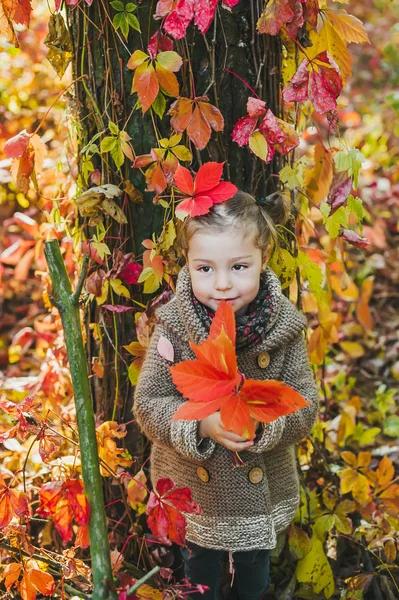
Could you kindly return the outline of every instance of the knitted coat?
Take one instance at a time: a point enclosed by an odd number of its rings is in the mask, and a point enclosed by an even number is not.
[[[253,446],[239,454],[244,464],[237,464],[233,452],[209,438],[198,444],[198,421],[172,421],[172,416],[184,400],[173,384],[168,366],[169,362],[159,354],[157,347],[160,336],[165,336],[173,345],[175,363],[195,357],[188,344],[189,339],[198,344],[205,340],[209,332],[199,318],[192,303],[191,280],[186,266],[179,273],[175,297],[157,311],[158,319],[136,388],[134,409],[137,420],[147,437],[153,442],[151,454],[151,478],[154,486],[159,478],[169,477],[179,487],[189,487],[195,500],[203,510],[201,515],[187,514],[187,540],[203,547],[233,551],[246,551],[254,549],[269,549],[276,546],[276,537],[292,520],[299,502],[299,485],[296,462],[295,443],[308,434],[315,420],[318,406],[318,394],[308,361],[303,332],[306,320],[282,294],[279,281],[270,268],[266,270],[265,277],[272,301],[273,311],[268,317],[266,338],[257,345],[237,352],[238,368],[248,378],[281,380],[294,388],[310,401],[310,405],[291,415],[281,417],[269,424],[263,424]],[[271,359],[267,366],[257,358],[261,355]]]

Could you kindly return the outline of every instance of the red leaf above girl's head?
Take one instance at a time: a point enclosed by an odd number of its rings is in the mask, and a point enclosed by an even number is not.
[[[188,198],[183,198],[178,207],[178,212],[186,213],[191,217],[199,216],[207,213],[213,204],[222,202],[232,197],[237,191],[237,187],[229,182],[220,182],[223,168],[223,163],[209,162],[201,166],[194,180],[188,169],[178,166],[174,177],[175,184],[181,191],[189,196]]]
[[[188,195],[194,195],[194,182],[192,176],[187,168],[183,167],[179,164],[175,173],[174,179],[175,183],[179,190]]]
[[[200,167],[195,178],[195,183],[194,187],[195,191],[195,194],[202,194],[210,190],[215,187],[219,183],[222,176],[223,168],[223,163],[207,162]]]

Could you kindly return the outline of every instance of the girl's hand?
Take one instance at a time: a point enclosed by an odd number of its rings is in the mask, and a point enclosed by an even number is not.
[[[216,412],[200,421],[199,430],[199,437],[202,438],[210,437],[216,442],[235,452],[243,451],[253,445],[253,441],[238,435],[231,431],[226,431],[220,417],[220,412]]]

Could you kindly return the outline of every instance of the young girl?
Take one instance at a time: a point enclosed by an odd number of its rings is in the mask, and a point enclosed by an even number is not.
[[[135,414],[142,429],[153,443],[151,457],[151,475],[154,485],[159,478],[169,477],[179,487],[189,487],[202,510],[200,515],[186,514],[188,550],[184,552],[186,577],[193,583],[206,584],[211,589],[203,596],[207,600],[219,600],[223,561],[229,552],[233,559],[239,600],[260,600],[269,585],[269,551],[276,546],[277,535],[289,525],[296,511],[299,499],[299,488],[294,444],[308,434],[315,420],[318,401],[316,388],[309,365],[303,333],[307,321],[282,294],[279,280],[266,264],[276,239],[276,224],[285,222],[288,210],[286,197],[277,195],[261,206],[248,194],[239,191],[231,200],[213,206],[205,216],[187,219],[183,225],[180,241],[186,263],[178,277],[175,297],[157,311],[158,319],[135,393]],[[224,429],[219,411],[200,421],[172,421],[172,416],[184,400],[173,384],[167,361],[159,353],[157,347],[160,336],[166,337],[174,347],[174,363],[195,358],[188,341],[199,344],[207,338],[213,315],[222,299],[230,302],[236,315],[238,369],[248,378],[280,380],[297,389],[311,404],[291,415],[281,417],[269,424],[257,424],[255,440],[248,440]],[[237,451],[242,462],[234,461]]]

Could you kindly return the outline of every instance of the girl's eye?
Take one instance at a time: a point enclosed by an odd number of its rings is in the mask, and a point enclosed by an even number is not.
[[[211,267],[209,266],[202,266],[197,269],[201,272],[208,273],[211,269]]]
[[[246,268],[246,266],[242,264],[237,264],[233,266],[233,269],[237,271],[239,271]]]

